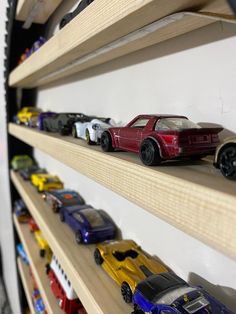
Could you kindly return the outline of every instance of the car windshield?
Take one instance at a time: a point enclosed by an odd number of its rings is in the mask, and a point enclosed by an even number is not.
[[[157,304],[161,304],[170,305],[176,300],[180,297],[185,295],[191,292],[196,290],[196,288],[190,287],[179,287],[179,288],[172,290],[166,293],[160,297],[155,300],[154,302]]]
[[[58,182],[60,181],[56,178],[46,178],[46,183],[53,183]]]
[[[169,130],[174,130],[178,131],[187,129],[200,128],[201,128],[200,126],[185,118],[177,118],[172,117],[174,118],[163,118],[158,120],[155,127],[155,131],[157,131],[164,130],[162,131]]]
[[[98,211],[91,208],[88,208],[81,210],[81,212],[86,218],[91,226],[92,227],[99,227],[104,225],[105,223],[103,218]]]

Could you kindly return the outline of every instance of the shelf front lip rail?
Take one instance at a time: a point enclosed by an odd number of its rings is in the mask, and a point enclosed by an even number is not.
[[[101,152],[100,147],[90,147],[84,141],[72,138],[35,130],[10,123],[8,132],[15,137],[32,146],[43,151],[58,160],[134,203],[186,233],[236,260],[236,196],[235,183],[225,179],[218,170],[214,169],[211,163],[207,163],[202,166],[197,165],[184,167],[180,166],[153,168],[143,166],[136,156],[117,152],[109,154]]]
[[[61,265],[72,285],[75,291],[89,314],[110,314],[112,309],[117,314],[131,313],[132,308],[124,302],[120,293],[120,288],[105,272],[101,267],[96,265],[93,255],[95,245],[78,245],[75,240],[75,236],[72,230],[65,224],[60,221],[58,214],[53,213],[52,209],[48,206],[41,196],[29,182],[23,180],[18,173],[11,172],[11,177],[12,181],[31,213],[49,244],[52,250],[59,260]]]
[[[24,263],[21,259],[22,258],[18,257],[17,260],[18,269],[20,274],[20,276],[25,293],[27,299],[28,305],[32,314],[36,314],[32,301],[33,288],[29,272],[29,267],[26,265]]]
[[[161,7],[160,0],[157,6],[157,0],[148,0],[142,1],[130,0],[128,5],[126,0],[112,0],[108,3],[98,2],[94,2],[76,17],[64,28],[57,33],[35,53],[23,63],[11,72],[9,80],[10,86],[28,87],[29,88],[49,83],[58,79],[78,72],[138,50],[168,39],[207,25],[213,23],[218,20],[223,20],[233,22],[233,16],[231,11],[225,0],[221,0],[219,7],[217,5],[210,7],[208,12],[207,1],[183,0],[165,2]],[[145,34],[142,40],[136,40],[129,42],[123,42],[122,37],[123,39],[130,34],[128,38],[132,38],[132,32],[136,33],[154,22],[162,26],[153,32]],[[197,5],[202,5],[202,10],[194,13],[186,12],[179,12],[179,9],[186,9]],[[112,43],[120,42],[121,40],[122,46],[112,48]]]
[[[39,251],[36,240],[34,239],[34,235],[29,234],[30,232],[27,224],[22,224],[18,222],[17,217],[13,215],[14,224],[20,239],[23,245],[29,260],[33,274],[37,283],[42,298],[45,306],[49,314],[61,314],[63,313],[58,304],[56,299],[51,291],[49,279],[47,278],[45,264],[47,264],[46,259],[42,259],[39,256]]]

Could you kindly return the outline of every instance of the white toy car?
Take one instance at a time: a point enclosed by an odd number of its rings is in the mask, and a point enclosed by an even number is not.
[[[89,122],[78,122],[74,123],[72,130],[72,136],[76,138],[81,138],[86,140],[88,144],[100,143],[101,135],[104,130],[106,130],[111,127],[114,126],[113,120],[108,118],[103,120],[99,119],[94,119]]]

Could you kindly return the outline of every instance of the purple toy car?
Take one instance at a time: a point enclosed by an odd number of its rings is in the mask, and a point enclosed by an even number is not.
[[[48,112],[43,112],[39,114],[38,119],[37,126],[39,130],[43,130],[43,122],[44,118],[49,117],[51,117],[57,114],[55,112],[47,111]]]
[[[34,42],[30,50],[29,51],[29,55],[27,57],[29,56],[38,50],[46,41],[46,39],[44,37],[40,36],[38,40]]]
[[[97,210],[90,206],[91,205],[77,205],[69,207],[62,207],[60,210],[60,217],[61,221],[65,221],[74,231],[77,244],[78,243],[82,243],[86,244],[102,242],[103,241],[114,238],[116,233],[116,226],[106,212],[102,210]]]

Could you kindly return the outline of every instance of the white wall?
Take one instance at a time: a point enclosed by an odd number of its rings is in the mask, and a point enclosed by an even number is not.
[[[196,122],[212,122],[221,124],[231,132],[236,132],[235,80],[236,66],[236,26],[218,23],[158,45],[105,64],[61,82],[61,84],[40,89],[38,96],[38,106],[46,110],[81,112],[103,116],[110,116],[117,120],[128,121],[137,114],[144,113],[174,113],[187,115],[192,120]],[[47,167],[51,172],[56,173],[62,178],[66,186],[80,191],[87,201],[96,207],[105,209],[113,217],[123,234],[124,238],[132,238],[142,245],[144,249],[160,258],[179,275],[195,284],[201,284],[236,312],[236,263],[225,256],[180,231],[112,192],[39,151],[35,151],[35,155],[43,167]],[[57,11],[56,21],[63,13],[63,7]]]
[[[5,16],[7,1],[5,0],[0,2],[0,198],[1,202],[0,211],[0,240],[2,255],[4,278],[9,299],[13,313],[14,314],[19,314],[21,313],[19,301],[18,288],[15,257],[15,247],[13,233],[12,218],[9,188],[8,174],[7,139],[6,119],[4,91],[4,79],[3,75],[4,61],[4,56],[5,24],[6,18]]]

